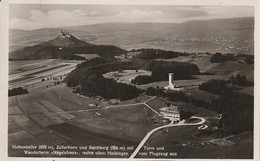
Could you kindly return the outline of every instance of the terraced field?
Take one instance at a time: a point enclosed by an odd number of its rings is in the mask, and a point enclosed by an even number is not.
[[[51,59],[53,60],[45,60],[41,61],[37,60],[29,60],[27,64],[26,61],[10,61],[9,66],[9,87],[14,87],[18,85],[19,83],[19,86],[23,86],[37,82],[41,81],[42,78],[52,77],[59,76],[63,76],[74,69],[75,67],[80,61],[66,61]]]

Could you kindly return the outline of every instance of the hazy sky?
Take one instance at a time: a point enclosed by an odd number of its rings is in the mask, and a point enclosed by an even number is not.
[[[27,30],[45,28],[51,28],[71,26],[89,25],[93,24],[121,22],[126,23],[147,22],[160,23],[179,23],[191,20],[206,20],[222,18],[249,17],[254,17],[254,7],[240,7],[206,6],[140,6],[135,6],[127,5],[129,6],[115,5],[30,5],[12,4],[10,7],[10,28],[23,29]]]

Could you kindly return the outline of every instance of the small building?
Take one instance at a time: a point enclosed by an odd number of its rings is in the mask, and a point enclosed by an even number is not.
[[[164,107],[160,109],[160,114],[164,117],[162,118],[168,119],[169,119],[169,120],[174,122],[175,121],[180,121],[180,112],[178,108],[178,106],[172,105],[169,107]]]
[[[115,104],[121,103],[120,102],[120,100],[118,99],[112,99],[111,98],[110,103],[114,105]]]
[[[51,78],[54,80],[60,80],[64,77],[60,76],[55,76]]]

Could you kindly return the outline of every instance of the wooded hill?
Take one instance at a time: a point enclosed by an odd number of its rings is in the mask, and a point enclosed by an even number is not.
[[[120,48],[112,45],[98,45],[85,42],[77,39],[77,38],[70,34],[66,34],[65,36],[61,35],[58,36],[53,39],[43,43],[36,45],[27,47],[14,51],[9,54],[9,59],[12,60],[23,60],[44,59],[65,59],[78,60],[83,59],[85,58],[75,55],[76,54],[98,54],[99,56],[108,57],[112,57],[116,55],[120,55],[126,52],[126,50]]]
[[[138,96],[141,91],[134,86],[120,83],[116,83],[116,81],[109,79],[103,77],[102,74],[113,71],[131,70],[142,69],[152,71],[152,76],[156,82],[157,81],[168,80],[168,72],[174,73],[176,78],[183,79],[190,78],[192,74],[198,74],[199,70],[197,66],[193,64],[178,62],[165,62],[154,60],[140,60],[136,59],[131,61],[121,62],[123,61],[116,61],[108,62],[102,58],[96,58],[91,60],[88,60],[77,66],[77,68],[67,75],[65,81],[69,87],[77,87],[81,86],[81,93],[85,95],[98,95],[108,99],[113,98],[124,99],[122,100],[133,98]],[[124,90],[127,91],[133,91],[131,92],[123,92],[126,96],[118,95]],[[161,72],[157,72],[159,68]]]

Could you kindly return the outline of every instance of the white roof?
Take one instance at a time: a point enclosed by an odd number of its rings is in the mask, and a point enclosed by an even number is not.
[[[169,107],[164,107],[160,108],[160,111],[164,112],[165,111],[171,112],[175,111],[178,112],[179,111],[178,106],[172,105]]]

